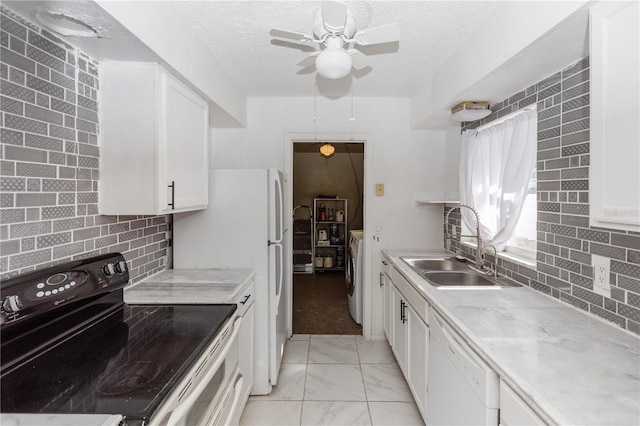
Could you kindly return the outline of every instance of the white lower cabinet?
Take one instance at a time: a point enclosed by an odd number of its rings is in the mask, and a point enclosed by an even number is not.
[[[426,418],[427,382],[428,358],[429,331],[428,326],[418,315],[410,305],[408,311],[408,333],[407,337],[408,381],[416,403],[423,417]]]
[[[394,285],[392,292],[392,317],[391,321],[392,329],[392,339],[391,343],[392,349],[396,357],[398,363],[406,378],[408,373],[407,366],[407,336],[406,315],[405,310],[407,305],[402,295]]]
[[[444,384],[447,391],[455,387],[454,380],[476,398],[481,394],[483,398],[478,416],[474,416],[474,424],[479,424],[478,418],[483,418],[483,424],[506,426],[533,425],[546,425],[541,417],[506,383],[499,379],[495,371],[479,358],[473,361],[469,354],[464,355],[461,350],[456,365],[464,366],[457,377],[453,377],[444,370],[453,350],[451,346],[438,345],[436,341],[430,348],[429,339],[439,336],[438,321],[433,319],[430,327],[429,317],[435,317],[428,302],[402,274],[387,261],[383,260],[381,265],[380,284],[383,289],[383,324],[384,332],[407,382],[424,421],[427,422],[427,409],[429,365],[431,361],[432,379]],[[444,392],[436,392],[429,401],[432,406],[441,404],[443,398],[459,403],[463,394],[454,392],[450,395],[444,395]],[[446,419],[437,420],[436,424],[456,422],[459,417],[452,416],[450,411],[445,413]],[[449,332],[448,336],[459,344],[466,343],[463,337],[453,332]],[[462,404],[465,408],[460,411],[463,418],[469,418],[470,406]],[[434,355],[429,360],[429,349],[435,350]],[[485,365],[485,367],[473,371],[474,366]],[[480,389],[481,393],[474,393],[473,386]],[[473,383],[464,381],[469,377],[473,377]]]
[[[386,337],[390,343],[392,340],[392,328],[391,324],[392,314],[392,284],[390,276],[390,264],[386,261],[382,261],[382,270],[380,274],[380,284],[382,288],[383,306],[383,330]]]
[[[500,406],[499,425],[504,426],[529,425],[544,425],[546,424],[522,398],[507,384],[501,380],[500,383]]]
[[[410,285],[407,281],[393,270],[391,274],[393,281],[387,278],[385,290],[384,318],[389,318],[390,333],[386,333],[397,361],[403,373],[423,418],[426,419],[427,381],[427,365],[429,334],[429,330],[425,315],[428,311],[428,305]]]
[[[253,386],[254,352],[254,318],[255,307],[254,300],[255,296],[253,283],[237,302],[239,314],[242,318],[238,339],[239,349],[239,372],[242,377],[242,387],[240,391],[240,400],[241,407],[233,424],[237,424]]]

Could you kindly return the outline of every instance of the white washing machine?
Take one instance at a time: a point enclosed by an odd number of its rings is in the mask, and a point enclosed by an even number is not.
[[[346,274],[347,278],[347,285],[348,305],[350,314],[356,323],[362,324],[363,310],[363,259],[364,255],[363,240],[363,231],[359,230],[352,230],[350,233],[347,270]]]

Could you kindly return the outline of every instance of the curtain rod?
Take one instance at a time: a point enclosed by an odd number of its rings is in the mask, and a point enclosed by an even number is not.
[[[490,122],[482,125],[474,129],[469,129],[472,130],[479,131],[487,129],[499,124],[516,116],[522,113],[535,110],[537,109],[537,105],[535,104],[529,105]]]

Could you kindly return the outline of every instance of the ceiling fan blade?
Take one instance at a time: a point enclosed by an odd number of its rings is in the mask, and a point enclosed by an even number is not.
[[[366,45],[376,44],[399,41],[400,37],[400,29],[398,24],[394,23],[366,29],[358,32],[354,37],[356,44],[365,46]]]
[[[344,28],[346,20],[348,7],[346,4],[339,1],[323,1],[321,4],[322,16],[326,29],[330,31],[333,30],[340,32]]]
[[[367,59],[366,61],[366,56],[361,52],[355,49],[351,49],[347,50],[347,52],[351,57],[352,61],[352,65],[356,70],[360,70],[368,66]]]
[[[305,43],[315,41],[311,36],[305,34],[281,29],[274,28],[270,30],[270,35],[274,37],[289,39],[297,41],[301,43]]]
[[[315,65],[315,63],[316,57],[321,53],[319,52],[314,52],[309,55],[299,62],[296,65],[306,67],[310,66]]]

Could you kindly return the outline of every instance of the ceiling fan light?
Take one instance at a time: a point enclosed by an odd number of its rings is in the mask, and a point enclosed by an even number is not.
[[[490,106],[489,102],[462,102],[451,109],[452,118],[458,121],[465,122],[471,122],[479,120],[486,117],[491,114]]]
[[[329,79],[338,79],[346,76],[350,72],[352,65],[352,60],[350,55],[343,49],[326,49],[318,55],[316,59],[316,67],[320,75]]]
[[[335,147],[329,143],[325,143],[320,147],[320,151],[321,155],[327,158],[331,157],[335,152]]]

